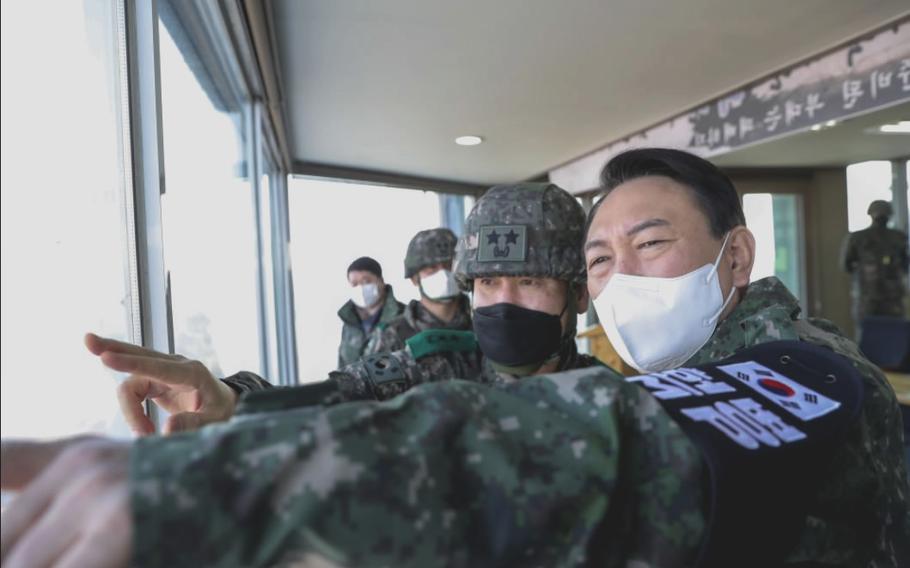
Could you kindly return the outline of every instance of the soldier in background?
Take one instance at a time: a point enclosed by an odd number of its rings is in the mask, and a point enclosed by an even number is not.
[[[384,283],[381,267],[377,261],[369,257],[361,257],[352,262],[347,271],[347,278],[351,288],[351,299],[339,309],[338,314],[343,323],[342,337],[339,349],[338,368],[361,359],[370,335],[375,329],[380,328],[403,312],[405,305],[395,299],[391,286]]]
[[[383,327],[374,330],[366,347],[365,355],[405,349],[406,341],[420,332],[429,329],[470,330],[472,325],[469,300],[461,291],[451,270],[457,238],[451,230],[444,228],[419,231],[409,243],[404,263],[405,274],[420,291],[420,300],[411,300],[402,314]]]
[[[849,234],[842,248],[841,268],[852,275],[852,288],[853,314],[856,327],[856,338],[859,339],[862,322],[866,316],[882,316],[905,317],[904,301],[907,291],[906,279],[910,260],[907,233],[886,226],[893,212],[890,202],[879,200],[870,203],[868,213],[872,218],[872,224],[869,228]]]

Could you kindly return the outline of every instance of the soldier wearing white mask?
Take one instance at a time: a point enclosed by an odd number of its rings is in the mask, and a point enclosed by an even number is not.
[[[338,314],[343,323],[341,343],[339,347],[339,368],[343,366],[359,360],[363,355],[370,335],[373,331],[382,327],[402,313],[405,306],[394,298],[392,287],[384,283],[381,267],[377,261],[369,257],[361,257],[352,262],[347,271],[347,280],[351,287],[350,300],[339,309]]]
[[[457,237],[449,229],[438,228],[418,232],[410,241],[404,261],[405,274],[420,291],[420,299],[411,301],[401,315],[373,331],[364,353],[368,355],[404,349],[406,341],[420,332],[430,329],[441,329],[467,331],[473,329],[468,298],[459,288],[452,271],[452,265]]]

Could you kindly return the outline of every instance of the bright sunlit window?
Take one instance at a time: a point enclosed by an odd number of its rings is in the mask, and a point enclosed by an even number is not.
[[[892,181],[892,167],[890,161],[868,161],[847,166],[848,216],[848,228],[851,233],[871,226],[871,219],[866,212],[871,201],[879,200],[892,201],[891,185]]]
[[[371,256],[381,264],[385,281],[392,286],[397,299],[405,303],[418,297],[418,290],[404,275],[404,258],[409,241],[418,231],[440,226],[439,198],[435,193],[321,180],[290,178],[288,191],[291,244],[291,258],[293,267],[299,370],[299,381],[304,382],[322,381],[337,364],[342,325],[337,312],[350,296],[350,288],[346,278],[346,269],[353,260],[361,256]]]
[[[773,201],[771,193],[762,193],[760,194],[744,194],[743,199],[743,209],[746,219],[746,224],[755,237],[756,245],[755,258],[750,280],[755,281],[775,274],[775,251]]]
[[[83,346],[83,334],[89,330],[126,341],[134,340],[128,265],[122,120],[117,23],[114,2],[56,2],[52,10],[40,2],[3,2],[1,20],[2,154],[0,209],[2,236],[2,338],[0,422],[3,437],[49,438],[84,432],[128,435],[119,413],[115,392],[118,375],[105,369]]]
[[[277,384],[279,378],[278,364],[277,341],[275,336],[276,324],[276,313],[272,308],[275,304],[275,284],[272,257],[270,253],[272,249],[272,233],[270,209],[270,197],[272,190],[269,175],[261,175],[260,182],[259,217],[262,227],[262,270],[263,280],[262,285],[265,320],[264,331],[269,350],[266,356],[267,360],[262,363],[262,370],[266,377]]]
[[[805,304],[804,269],[802,255],[801,217],[802,213],[800,196],[792,194],[780,194],[760,193],[758,194],[744,194],[743,199],[743,208],[747,225],[755,237],[756,243],[755,259],[751,277],[752,282],[770,276],[775,276],[799,299]]]
[[[171,281],[175,351],[206,364],[217,377],[241,370],[263,372],[259,350],[256,274],[256,239],[253,195],[249,181],[241,176],[244,167],[239,112],[228,113],[217,110],[197,80],[165,26],[159,27],[162,119],[166,192],[162,197],[162,209],[166,265]]]

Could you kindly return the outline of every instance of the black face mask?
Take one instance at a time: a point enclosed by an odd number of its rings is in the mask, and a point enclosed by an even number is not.
[[[562,333],[560,315],[553,315],[507,303],[501,303],[474,309],[473,328],[483,354],[491,360],[501,366],[518,368],[536,365],[537,368],[559,351]]]

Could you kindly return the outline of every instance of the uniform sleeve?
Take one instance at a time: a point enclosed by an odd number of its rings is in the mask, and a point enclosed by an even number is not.
[[[416,360],[407,349],[391,352],[371,355],[331,373],[329,378],[337,384],[340,400],[345,401],[370,400],[386,400],[402,393],[419,384],[454,378],[451,366],[445,364],[442,356],[433,356]]]
[[[425,385],[387,402],[365,402],[273,413],[210,426],[194,433],[139,439],[131,456],[131,483],[134,529],[134,565],[151,567],[304,565],[333,566],[452,566],[537,565],[668,566],[691,565],[704,528],[701,458],[692,444],[647,393],[601,368],[530,378],[501,389],[460,380]]]
[[[334,380],[330,379],[325,381],[292,387],[287,387],[247,393],[239,401],[233,416],[242,416],[315,406],[324,406],[344,402],[340,395],[337,384]]]
[[[848,234],[844,240],[841,250],[840,261],[841,269],[849,273],[853,273],[857,259],[857,252],[854,244],[852,235]]]
[[[328,406],[346,402],[372,400],[387,400],[423,383],[447,380],[456,378],[454,369],[448,358],[451,354],[438,354],[415,360],[407,349],[394,352],[368,356],[339,370],[331,372],[327,380],[293,387],[272,388],[268,382],[251,373],[245,372],[222,380],[242,395],[234,416],[255,414],[315,406]]]
[[[251,372],[246,371],[242,371],[238,373],[219,380],[226,384],[240,396],[250,392],[266,390],[274,388],[270,382],[263,378]]]

